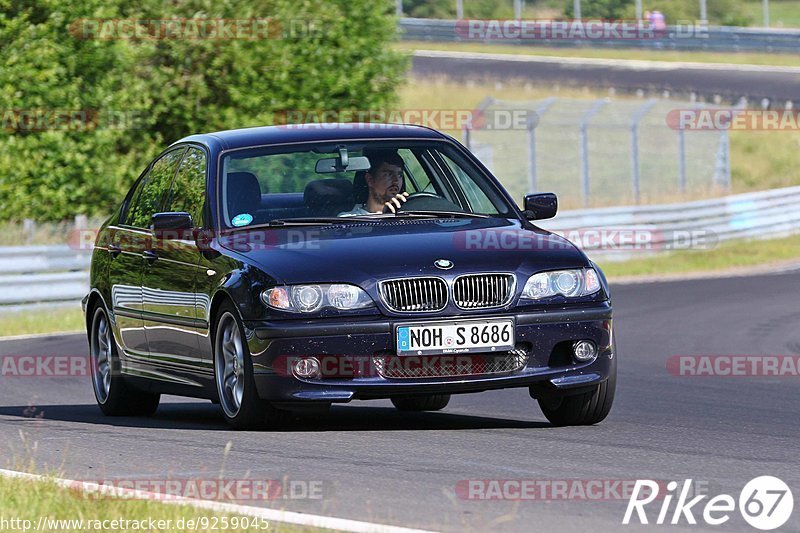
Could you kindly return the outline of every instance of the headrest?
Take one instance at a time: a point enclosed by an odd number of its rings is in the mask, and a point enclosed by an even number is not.
[[[227,203],[230,216],[234,216],[243,213],[248,213],[252,215],[260,208],[262,191],[258,181],[255,175],[249,172],[231,172],[227,174]]]
[[[304,191],[304,202],[308,208],[312,216],[335,216],[344,211],[349,211],[354,206],[353,195],[353,185],[348,179],[342,178],[329,178],[313,181],[307,184]]]

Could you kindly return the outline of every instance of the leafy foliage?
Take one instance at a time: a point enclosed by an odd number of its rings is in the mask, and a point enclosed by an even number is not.
[[[581,18],[622,19],[635,19],[635,0],[581,0]],[[652,11],[657,10],[664,14],[668,24],[674,24],[680,21],[694,21],[700,18],[699,0],[669,0],[667,1],[643,2],[643,11]],[[716,0],[707,2],[707,15],[711,25],[726,25],[747,26],[752,22],[737,9],[740,5],[741,0]],[[565,17],[571,18],[574,14],[573,8],[574,4],[573,0],[564,0]]]
[[[410,17],[452,19],[456,17],[456,0],[404,0],[403,5],[405,15]],[[514,13],[512,0],[464,0],[463,5],[465,18],[513,18]]]
[[[191,133],[270,124],[275,112],[287,110],[372,109],[394,104],[395,88],[407,69],[407,59],[387,46],[396,34],[395,23],[384,3],[367,0],[241,0],[179,0],[167,3],[155,0],[84,0],[76,3],[63,0],[0,0],[0,220],[61,220],[79,213],[94,215],[108,213],[145,166],[170,143]],[[212,39],[84,38],[108,33],[87,33],[80,20],[95,19],[270,19],[270,39]],[[33,124],[22,117],[37,116]]]

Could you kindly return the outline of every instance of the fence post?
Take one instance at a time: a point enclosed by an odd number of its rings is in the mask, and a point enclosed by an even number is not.
[[[468,126],[464,125],[462,128],[462,138],[461,142],[467,149],[471,151],[471,141],[470,130]]]
[[[471,152],[471,130],[476,120],[482,118],[488,108],[496,102],[495,98],[490,96],[486,96],[472,113],[471,119],[470,123],[462,126],[462,142]]]
[[[720,185],[726,190],[729,190],[730,186],[730,151],[728,129],[723,129],[721,133],[716,159],[714,178],[715,182]]]
[[[403,0],[396,0],[396,16],[401,18],[404,14],[403,9]]]
[[[681,194],[685,194],[687,189],[686,160],[685,137],[685,130],[681,127],[678,131],[678,140],[679,162],[679,190]]]
[[[456,0],[456,17],[459,21],[460,20],[464,18],[463,4],[463,0]]]
[[[637,205],[640,201],[641,191],[641,183],[639,159],[638,127],[639,123],[649,111],[658,101],[652,98],[636,111],[632,117],[630,126],[631,130],[631,159],[632,183],[634,198]]]
[[[537,159],[536,148],[536,143],[535,130],[542,115],[546,112],[548,108],[556,102],[557,98],[551,97],[544,100],[541,104],[535,111],[533,116],[529,116],[527,122],[527,131],[529,155],[528,174],[528,181],[529,193],[535,193],[538,189]]]
[[[581,177],[584,206],[588,206],[590,199],[590,188],[588,142],[588,124],[592,117],[598,113],[602,107],[611,100],[606,98],[595,101],[591,107],[581,118],[579,126],[580,139],[579,146],[579,154],[581,165]]]
[[[714,181],[723,187],[726,191],[730,191],[731,179],[730,144],[729,129],[723,129],[720,136],[719,145],[716,157],[714,176]],[[746,99],[742,99],[736,106],[732,119],[747,108],[747,103]]]
[[[36,225],[35,221],[27,218],[23,220],[23,236],[25,240],[26,244],[32,244],[34,237]]]

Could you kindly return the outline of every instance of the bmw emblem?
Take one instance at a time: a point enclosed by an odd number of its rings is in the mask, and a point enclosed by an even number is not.
[[[440,269],[444,270],[448,270],[452,268],[454,266],[452,261],[445,259],[439,259],[434,262],[435,266]]]

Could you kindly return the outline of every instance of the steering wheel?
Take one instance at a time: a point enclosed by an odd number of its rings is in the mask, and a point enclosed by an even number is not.
[[[435,211],[458,212],[465,212],[462,208],[456,204],[434,193],[425,191],[410,194],[408,198],[400,207],[396,212],[413,211]],[[392,212],[386,207],[383,212]]]

